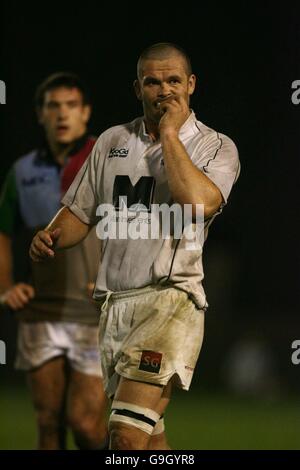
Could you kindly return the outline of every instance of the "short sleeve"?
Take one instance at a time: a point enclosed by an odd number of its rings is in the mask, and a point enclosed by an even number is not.
[[[100,149],[100,140],[98,140],[89,156],[77,174],[71,185],[61,201],[63,205],[68,207],[80,220],[89,225],[95,225],[97,221],[96,215],[96,211],[99,204],[98,191],[97,183],[100,178],[99,171]]]
[[[18,222],[20,222],[20,216],[18,204],[18,197],[16,181],[14,168],[11,168],[5,179],[0,196],[0,231],[10,236],[12,236]]]
[[[212,139],[208,141],[204,152],[199,152],[194,162],[199,169],[217,186],[223,197],[224,203],[225,205],[231,191],[232,187],[238,178],[240,173],[240,165],[237,147],[235,145],[233,141],[227,136],[220,134],[216,134],[217,138]]]

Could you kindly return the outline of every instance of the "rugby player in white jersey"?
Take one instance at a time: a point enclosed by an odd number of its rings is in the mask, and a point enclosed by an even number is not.
[[[79,243],[99,220],[102,204],[112,205],[117,213],[117,223],[121,223],[125,204],[135,216],[127,219],[128,226],[134,221],[142,228],[145,216],[139,208],[146,208],[147,218],[155,205],[190,205],[194,222],[200,204],[204,209],[204,240],[207,235],[208,227],[226,203],[231,189],[239,174],[239,163],[237,150],[231,139],[209,128],[199,121],[189,106],[196,82],[188,56],[180,47],[169,43],[161,43],[148,47],[138,59],[137,76],[134,86],[137,97],[142,101],[144,115],[129,123],[110,128],[100,136],[88,161],[80,171],[63,200],[64,207],[56,216],[46,229],[37,233],[32,242],[30,253],[33,260],[38,261],[55,256],[56,251]],[[173,384],[188,391],[202,344],[204,328],[204,317],[207,304],[203,288],[202,247],[199,243],[194,250],[189,249],[185,233],[178,240],[172,235],[168,238],[107,237],[102,244],[102,256],[93,298],[102,303],[100,319],[100,346],[106,393],[113,399],[109,425],[111,449],[168,449],[168,444],[165,436],[163,416],[169,402]]]

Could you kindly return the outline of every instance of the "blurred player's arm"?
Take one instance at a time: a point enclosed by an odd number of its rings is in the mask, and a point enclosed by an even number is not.
[[[35,236],[32,241],[29,253],[33,261],[39,262],[48,258],[54,258],[56,249],[57,250],[69,248],[77,244],[85,238],[89,232],[92,226],[83,222],[67,207],[63,207],[44,230],[39,231]]]
[[[15,181],[14,171],[12,168],[6,178],[1,192],[0,201],[0,282],[0,303],[9,307],[14,310],[22,309],[28,301],[34,297],[34,290],[32,286],[26,283],[14,283],[13,274],[13,260],[12,235],[15,229],[18,211],[18,199]]]
[[[7,235],[0,232],[0,263],[1,267],[0,274],[0,296],[1,304],[9,307],[14,310],[17,310],[22,308],[28,303],[30,299],[34,297],[34,290],[32,286],[26,283],[20,283],[14,284],[13,275],[13,264],[12,245],[11,238]]]
[[[11,238],[5,234],[0,232],[0,263],[1,267],[0,274],[0,293],[1,295],[8,289],[13,285],[12,267],[13,263],[12,254],[12,246]]]
[[[64,196],[62,200],[63,207],[58,212],[53,219],[45,229],[38,232],[33,239],[31,245],[29,253],[33,261],[39,262],[48,258],[54,258],[56,250],[69,248],[77,244],[85,238],[91,229],[96,223],[95,215],[98,202],[97,189],[97,177],[96,179],[98,155],[100,151],[96,143],[90,155],[78,172],[67,192]]]

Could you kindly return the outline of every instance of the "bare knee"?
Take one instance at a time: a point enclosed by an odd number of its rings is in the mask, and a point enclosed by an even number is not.
[[[147,449],[148,443],[150,439],[150,435],[132,426],[114,423],[110,425],[110,449],[117,450],[143,450]]]
[[[84,374],[75,370],[71,370],[71,378],[68,392],[67,407],[67,419],[77,445],[81,449],[101,449],[107,445],[108,439],[106,412],[107,402],[103,389],[102,381],[97,377]]]
[[[165,433],[163,432],[164,433],[153,435],[152,435],[148,445],[148,450],[167,450],[171,449],[167,441]]]
[[[68,423],[73,432],[76,434],[89,437],[94,435],[95,433],[99,433],[99,430],[101,430],[101,426],[97,426],[98,423],[96,421],[94,417],[85,416],[81,415],[77,415],[75,414],[68,417]]]
[[[95,449],[99,448],[106,443],[107,437],[107,429],[104,421],[99,420],[93,416],[82,415],[78,414],[74,414],[68,417],[68,423],[73,433],[75,442],[80,449]]]
[[[132,440],[130,435],[124,431],[117,429],[112,429],[110,433],[110,448],[116,450],[132,450],[134,449],[133,440]]]

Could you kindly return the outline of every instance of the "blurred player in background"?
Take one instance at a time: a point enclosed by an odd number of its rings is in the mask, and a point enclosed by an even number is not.
[[[226,203],[232,187],[239,174],[239,162],[237,149],[230,138],[211,129],[198,120],[189,106],[196,82],[188,56],[179,46],[162,42],[146,49],[139,58],[135,86],[136,95],[143,105],[144,116],[126,124],[110,128],[101,135],[94,147],[90,157],[75,179],[63,200],[64,207],[45,230],[41,231],[34,237],[30,251],[32,259],[39,261],[60,253],[59,249],[71,246],[80,241],[97,222],[103,204],[114,206],[117,224],[123,224],[125,199],[130,212],[127,219],[128,232],[133,225],[138,234],[150,223],[153,204],[169,206],[176,202],[180,209],[186,204],[192,209],[191,225],[196,218],[200,204],[204,207],[204,223],[200,224],[206,238],[209,226]],[[106,391],[113,400],[109,424],[111,449],[168,449],[164,429],[163,415],[169,402],[173,384],[188,391],[202,343],[204,330],[204,313],[208,305],[203,288],[202,243],[195,242],[193,251],[188,249],[188,239],[184,233],[176,240],[172,233],[165,239],[159,231],[160,237],[108,237],[105,241],[94,297],[103,303],[100,319],[100,350]]]
[[[31,263],[27,279],[15,284],[13,277],[13,237],[16,232],[24,231],[24,248],[28,254],[28,244],[36,230],[48,223],[60,207],[60,201],[92,149],[96,139],[88,135],[87,126],[92,111],[87,90],[78,76],[62,72],[49,76],[38,88],[36,94],[36,106],[38,119],[43,129],[44,139],[42,145],[16,161],[6,177],[0,200],[0,288],[2,304],[16,312],[19,322],[16,367],[26,371],[37,420],[39,449],[63,449],[65,445],[66,426],[70,426],[77,446],[81,449],[100,449],[106,446],[107,434],[105,414],[106,410],[106,400],[103,388],[98,343],[98,311],[92,298],[93,283],[96,277],[100,253],[100,242],[93,230],[79,245],[61,253],[54,259],[44,264]]]

